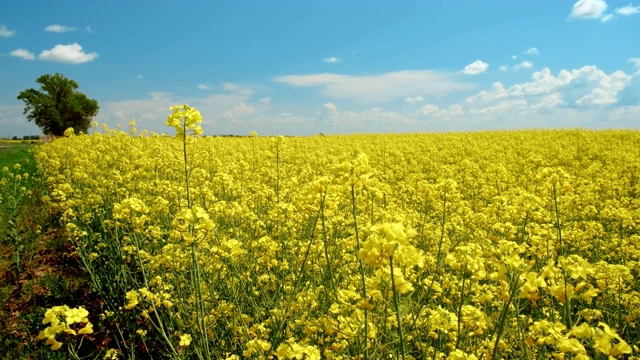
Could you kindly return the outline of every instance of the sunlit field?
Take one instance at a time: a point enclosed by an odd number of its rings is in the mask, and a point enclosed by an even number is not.
[[[35,148],[38,167],[50,192],[43,197],[46,208],[65,227],[101,307],[57,305],[46,312],[39,337],[42,346],[76,355],[98,354],[100,358],[265,359],[525,359],[558,358],[577,359],[638,358],[640,338],[640,131],[542,130],[457,133],[276,137],[200,137],[198,113],[180,107],[169,120],[168,137],[134,130],[97,129],[90,135],[72,135]]]

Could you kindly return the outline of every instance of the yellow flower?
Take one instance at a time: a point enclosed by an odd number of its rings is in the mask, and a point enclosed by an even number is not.
[[[104,358],[102,359],[107,360],[117,360],[120,352],[118,349],[108,349],[105,354]]]
[[[586,353],[586,350],[579,340],[575,338],[561,338],[557,343],[558,350],[565,353],[584,354]]]
[[[387,264],[392,257],[395,262],[409,267],[416,266],[422,267],[424,263],[424,259],[422,251],[417,249],[409,243],[409,239],[414,237],[418,234],[412,229],[406,229],[401,223],[385,223],[372,226],[369,238],[363,243],[358,256],[369,265],[376,266]]]
[[[87,324],[81,329],[77,332],[79,334],[77,335],[93,333],[93,324],[89,322],[87,322]]]
[[[279,345],[276,351],[276,355],[281,359],[295,359],[316,360],[320,360],[321,358],[320,350],[316,347],[311,345],[307,345],[299,344],[293,339],[288,339],[287,341]]]
[[[71,324],[78,322],[88,322],[87,316],[89,314],[87,310],[82,307],[81,307],[73,309],[69,309],[65,311],[66,323],[70,325]]]
[[[51,350],[58,350],[62,345],[62,343],[54,339],[56,338],[47,338],[46,343],[51,346]]]
[[[476,356],[472,354],[468,354],[463,351],[458,349],[452,352],[450,352],[446,359],[447,360],[477,360]]]
[[[590,338],[593,334],[593,332],[590,327],[587,323],[583,323],[578,326],[574,326],[569,332],[567,335],[572,335],[578,338]]]
[[[184,334],[180,336],[179,346],[184,347],[185,347],[189,346],[192,340],[192,336],[189,334]]]
[[[519,290],[520,290],[519,297],[527,299],[535,303],[540,297],[538,290],[540,288],[545,288],[547,285],[543,277],[534,272],[528,272],[526,275],[522,276],[524,279],[524,281]]]
[[[127,292],[125,296],[128,301],[127,305],[125,305],[124,309],[130,310],[134,308],[139,303],[138,294],[135,290],[132,290]]]
[[[262,354],[267,351],[271,350],[271,345],[268,341],[260,339],[255,339],[248,341],[245,345],[248,349],[243,351],[243,357],[250,357],[254,354]]]
[[[594,348],[604,354],[615,356],[622,354],[630,354],[632,351],[631,347],[619,336],[615,330],[610,328],[607,324],[600,321],[594,335]],[[616,340],[616,344],[612,345],[613,340]]]
[[[199,124],[203,121],[200,112],[186,104],[169,107],[172,112],[167,118],[166,125],[176,128],[176,138],[181,138],[185,135],[185,131],[192,131],[196,135],[202,134],[202,130]]]

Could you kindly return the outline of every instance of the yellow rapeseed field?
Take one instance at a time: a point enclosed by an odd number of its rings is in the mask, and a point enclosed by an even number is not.
[[[176,128],[176,136],[136,132],[106,129],[87,135],[70,135],[37,148],[36,159],[51,192],[45,199],[65,227],[104,307],[99,315],[61,305],[48,311],[40,336],[54,349],[72,345],[104,327],[117,330],[101,355],[108,359],[153,356],[169,358],[234,359],[428,359],[568,358],[577,359],[638,358],[640,338],[640,132],[628,130],[546,130],[293,137],[201,137],[200,113],[186,106],[173,107],[167,125]]]

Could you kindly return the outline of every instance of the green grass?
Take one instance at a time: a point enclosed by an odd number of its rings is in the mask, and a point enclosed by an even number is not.
[[[14,141],[4,140],[0,142],[0,170],[4,167],[11,167],[18,162],[23,167],[23,171],[33,175],[36,169],[34,157],[31,151],[37,145],[30,141]]]

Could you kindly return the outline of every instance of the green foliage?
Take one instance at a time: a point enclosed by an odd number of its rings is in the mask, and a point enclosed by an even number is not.
[[[91,122],[91,118],[97,115],[99,108],[97,101],[89,98],[85,95],[77,91],[78,85],[75,81],[68,79],[61,74],[57,73],[53,75],[42,75],[35,81],[41,85],[41,90],[29,89],[22,91],[17,98],[25,103],[23,114],[27,115],[27,119],[40,127],[45,135],[62,136],[66,128],[73,128],[76,133],[82,132],[86,134]]]
[[[34,173],[36,169],[35,161],[31,152],[34,145],[30,144],[16,143],[0,143],[0,171],[4,166],[11,168],[15,163],[20,163],[24,171],[31,173]]]

